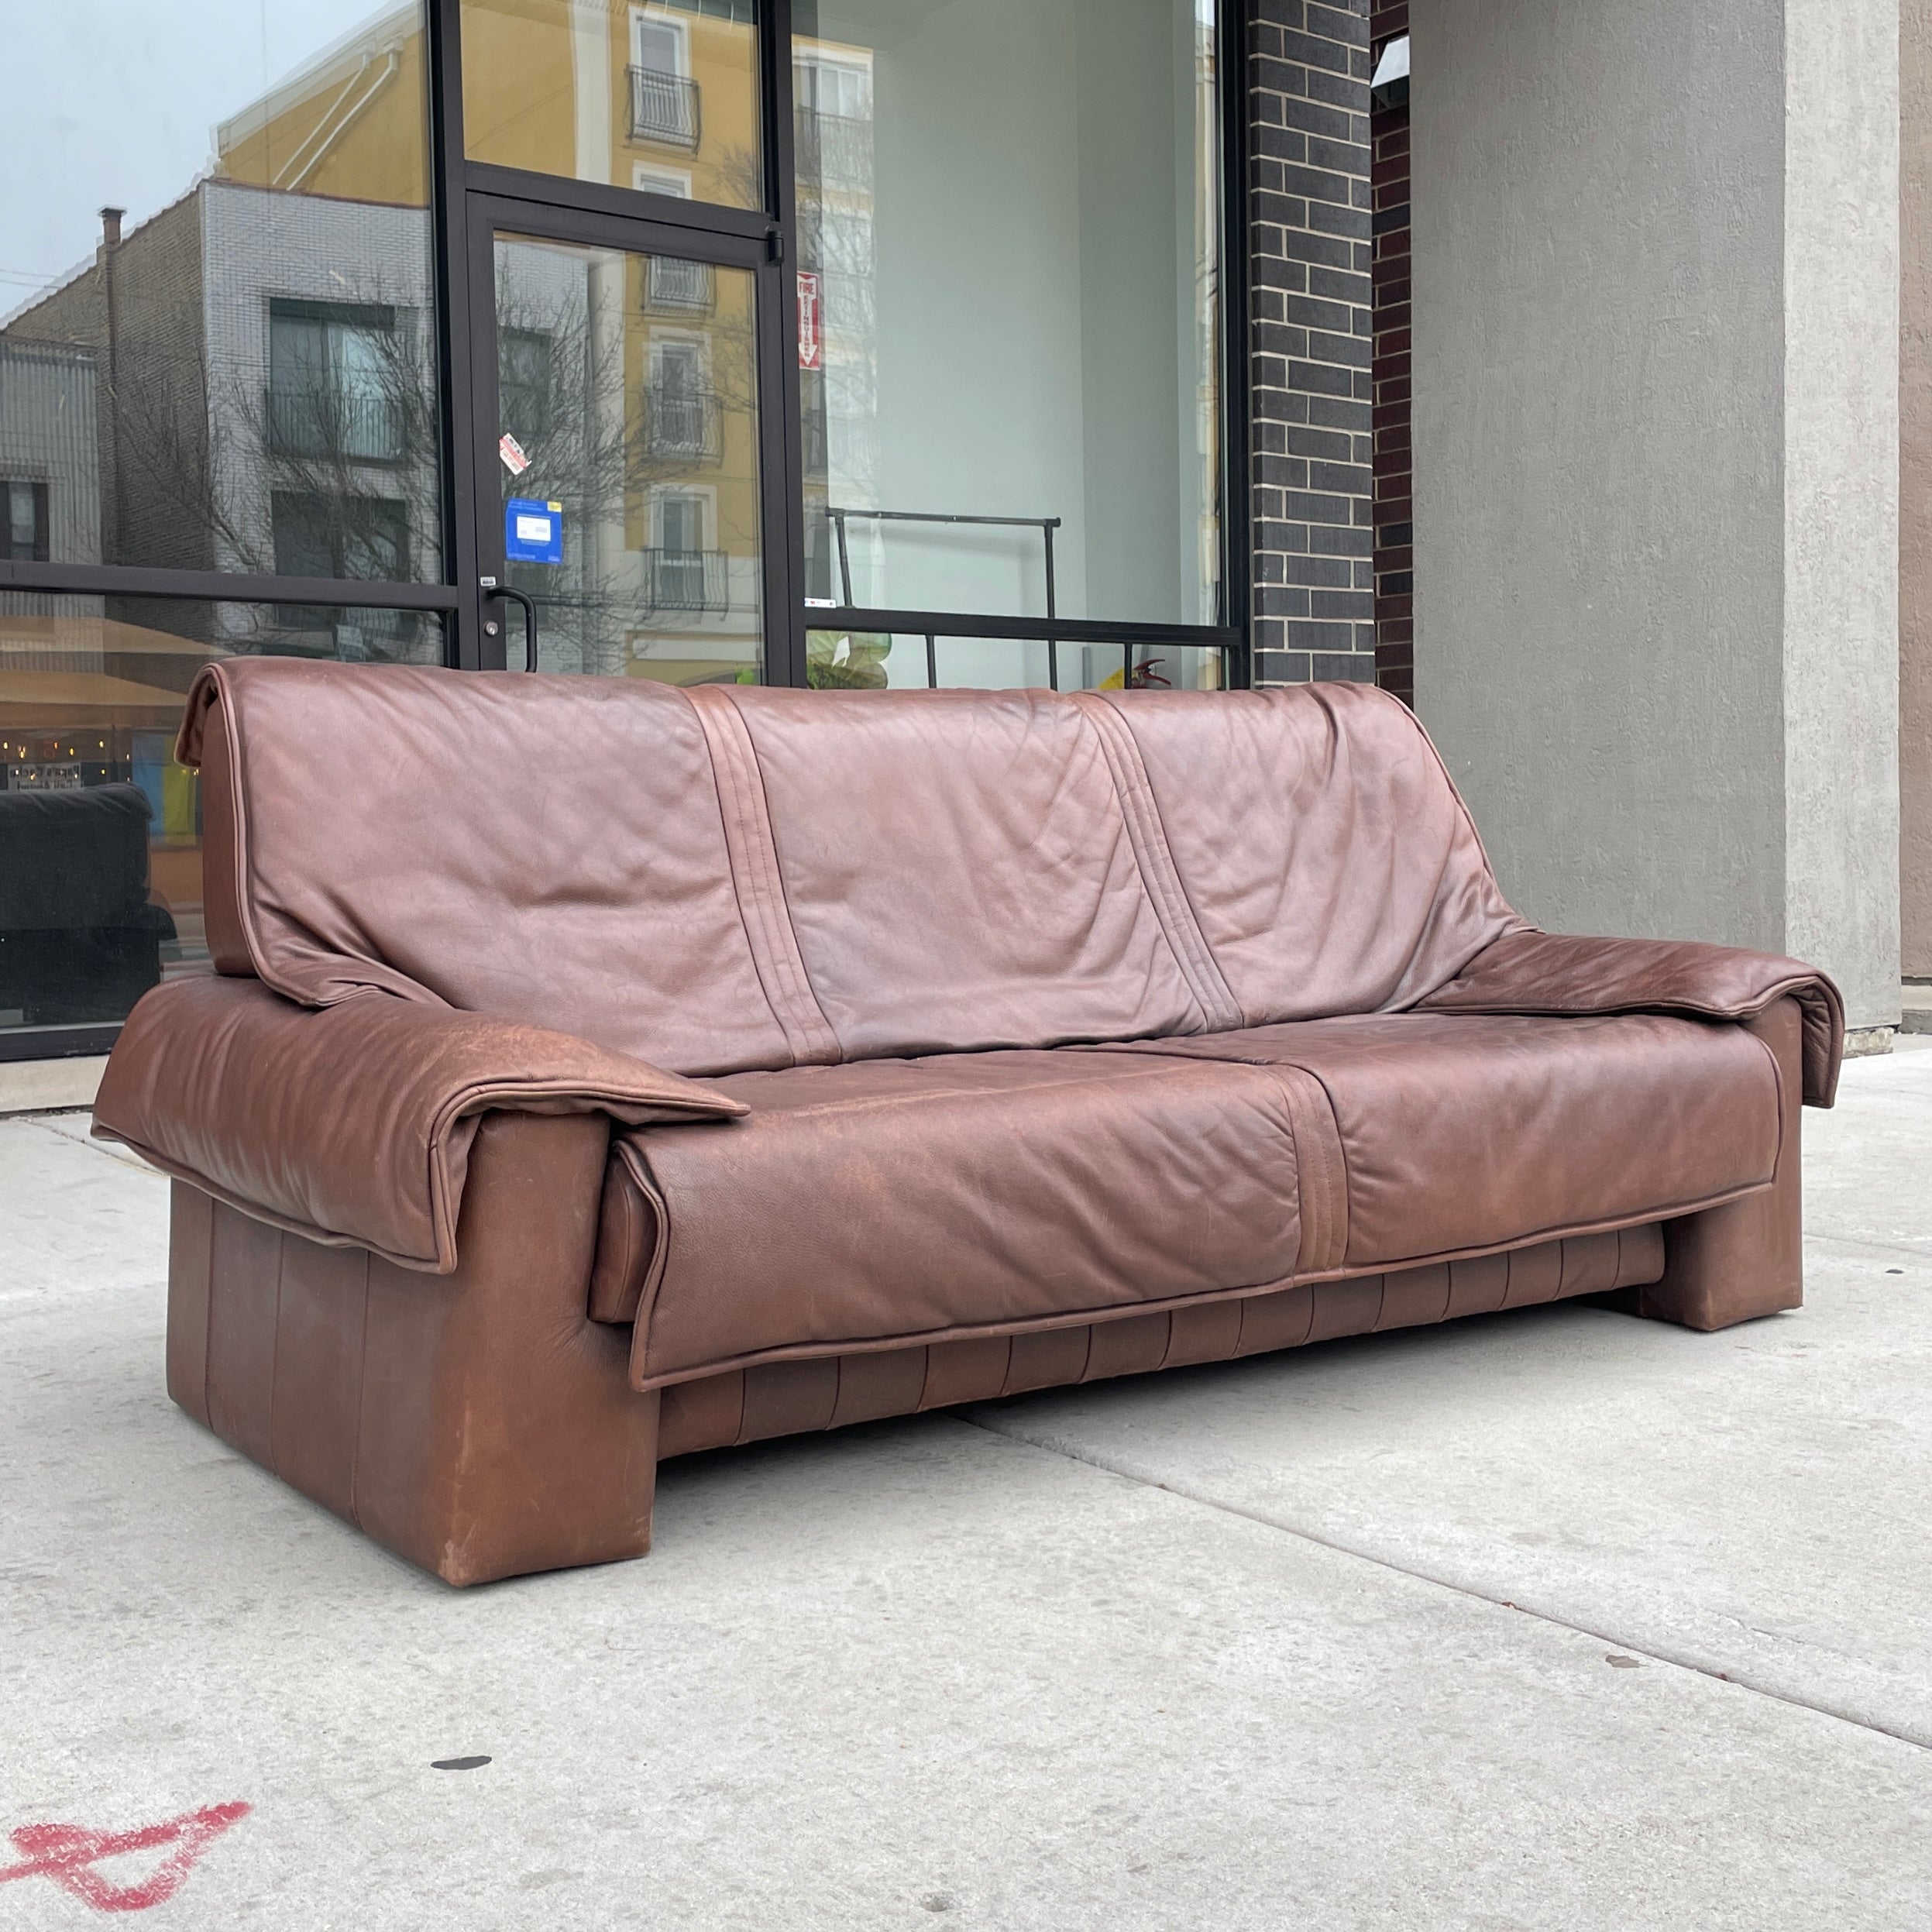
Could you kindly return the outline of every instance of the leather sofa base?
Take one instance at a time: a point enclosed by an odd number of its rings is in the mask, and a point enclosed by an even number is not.
[[[362,1249],[323,1246],[253,1219],[180,1181],[173,1188],[167,1384],[173,1401],[243,1454],[411,1562],[456,1585],[640,1556],[648,1551],[656,1463],[658,1404],[628,1386],[629,1333],[590,1320],[585,1302],[609,1133],[601,1116],[552,1117],[492,1112],[478,1129],[462,1213],[461,1263],[446,1277],[405,1269]]]
[[[1662,1223],[1542,1243],[1487,1256],[1339,1280],[1098,1323],[892,1350],[765,1363],[662,1389],[658,1452],[672,1456],[1063,1386],[1209,1363],[1561,1299],[1646,1286],[1662,1278],[1667,1266]]]
[[[254,1220],[180,1181],[174,1184],[167,1350],[170,1397],[235,1449],[410,1561],[457,1585],[641,1556],[648,1549],[656,1466],[663,1457],[1166,1367],[1228,1360],[1308,1343],[1591,1294],[1618,1293],[1639,1313],[1708,1330],[1796,1306],[1801,1298],[1796,1006],[1783,1000],[1752,1024],[1779,1059],[1787,1118],[1772,1187],[1692,1216],[1489,1255],[1056,1329],[755,1366],[641,1394],[629,1386],[629,1330],[590,1318],[587,1294],[608,1150],[602,1117],[490,1113],[478,1129],[462,1212],[460,1266],[446,1277],[404,1269],[362,1249],[324,1246]]]

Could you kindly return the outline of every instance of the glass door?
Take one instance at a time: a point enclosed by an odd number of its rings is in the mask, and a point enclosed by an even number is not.
[[[773,566],[784,557],[783,496],[765,481],[782,470],[782,406],[766,393],[779,293],[765,250],[751,240],[480,195],[471,197],[474,496],[484,665],[526,666],[526,626],[535,626],[537,667],[545,672],[648,678],[680,684],[761,682],[765,676],[768,614],[786,607]]]

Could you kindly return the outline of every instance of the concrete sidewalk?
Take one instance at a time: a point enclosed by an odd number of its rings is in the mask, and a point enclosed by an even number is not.
[[[1807,1308],[1714,1337],[1563,1305],[764,1446],[669,1466],[660,1484],[656,1550],[645,1562],[454,1593],[384,1555],[173,1411],[160,1387],[167,1188],[129,1157],[84,1142],[84,1116],[0,1122],[0,1928],[82,1926],[111,1884],[153,1897],[156,1927],[868,1928],[1560,1928],[1907,1929],[1932,1914],[1932,1039],[1848,1067],[1839,1109],[1805,1116],[1811,1184]],[[125,1834],[202,1811],[203,1820],[130,1848],[22,1827]]]

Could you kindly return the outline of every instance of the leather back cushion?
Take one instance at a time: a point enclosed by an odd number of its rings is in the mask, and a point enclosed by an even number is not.
[[[739,698],[763,775],[786,899],[816,999],[848,1057],[1127,1038],[1201,1030],[1206,1023],[1148,899],[1102,745],[1081,711],[1047,693],[949,691],[880,703],[875,693],[757,690]]]
[[[1329,684],[1258,693],[1164,694],[1150,705],[1138,693],[1114,702],[1138,747],[1193,911],[1248,1025],[1405,1008],[1449,980],[1497,937],[1521,925],[1498,890],[1475,829],[1429,741],[1404,706],[1359,684]]]
[[[183,728],[183,756],[205,764],[211,899],[235,907],[222,970],[253,970],[287,997],[320,1006],[367,986],[571,1032],[681,1073],[716,1074],[822,1061],[1178,1034],[1413,1004],[1518,921],[1501,898],[1467,817],[1418,725],[1394,700],[1354,686],[1260,693],[822,693],[712,689],[692,694],[641,680],[532,677],[263,660],[233,660],[203,674]]]

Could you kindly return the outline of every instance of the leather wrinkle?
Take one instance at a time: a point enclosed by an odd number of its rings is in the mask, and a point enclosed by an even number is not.
[[[1179,871],[1138,744],[1112,703],[1096,693],[1071,693],[1071,700],[1095,731],[1116,791],[1129,842],[1145,889],[1174,956],[1202,1011],[1210,1031],[1226,1030],[1242,1024],[1244,1018],[1197,918]]]
[[[700,723],[710,753],[729,855],[755,967],[772,1012],[791,1048],[795,1064],[837,1064],[843,1050],[810,984],[784,892],[767,793],[748,727],[727,691],[700,686],[685,691]]]

